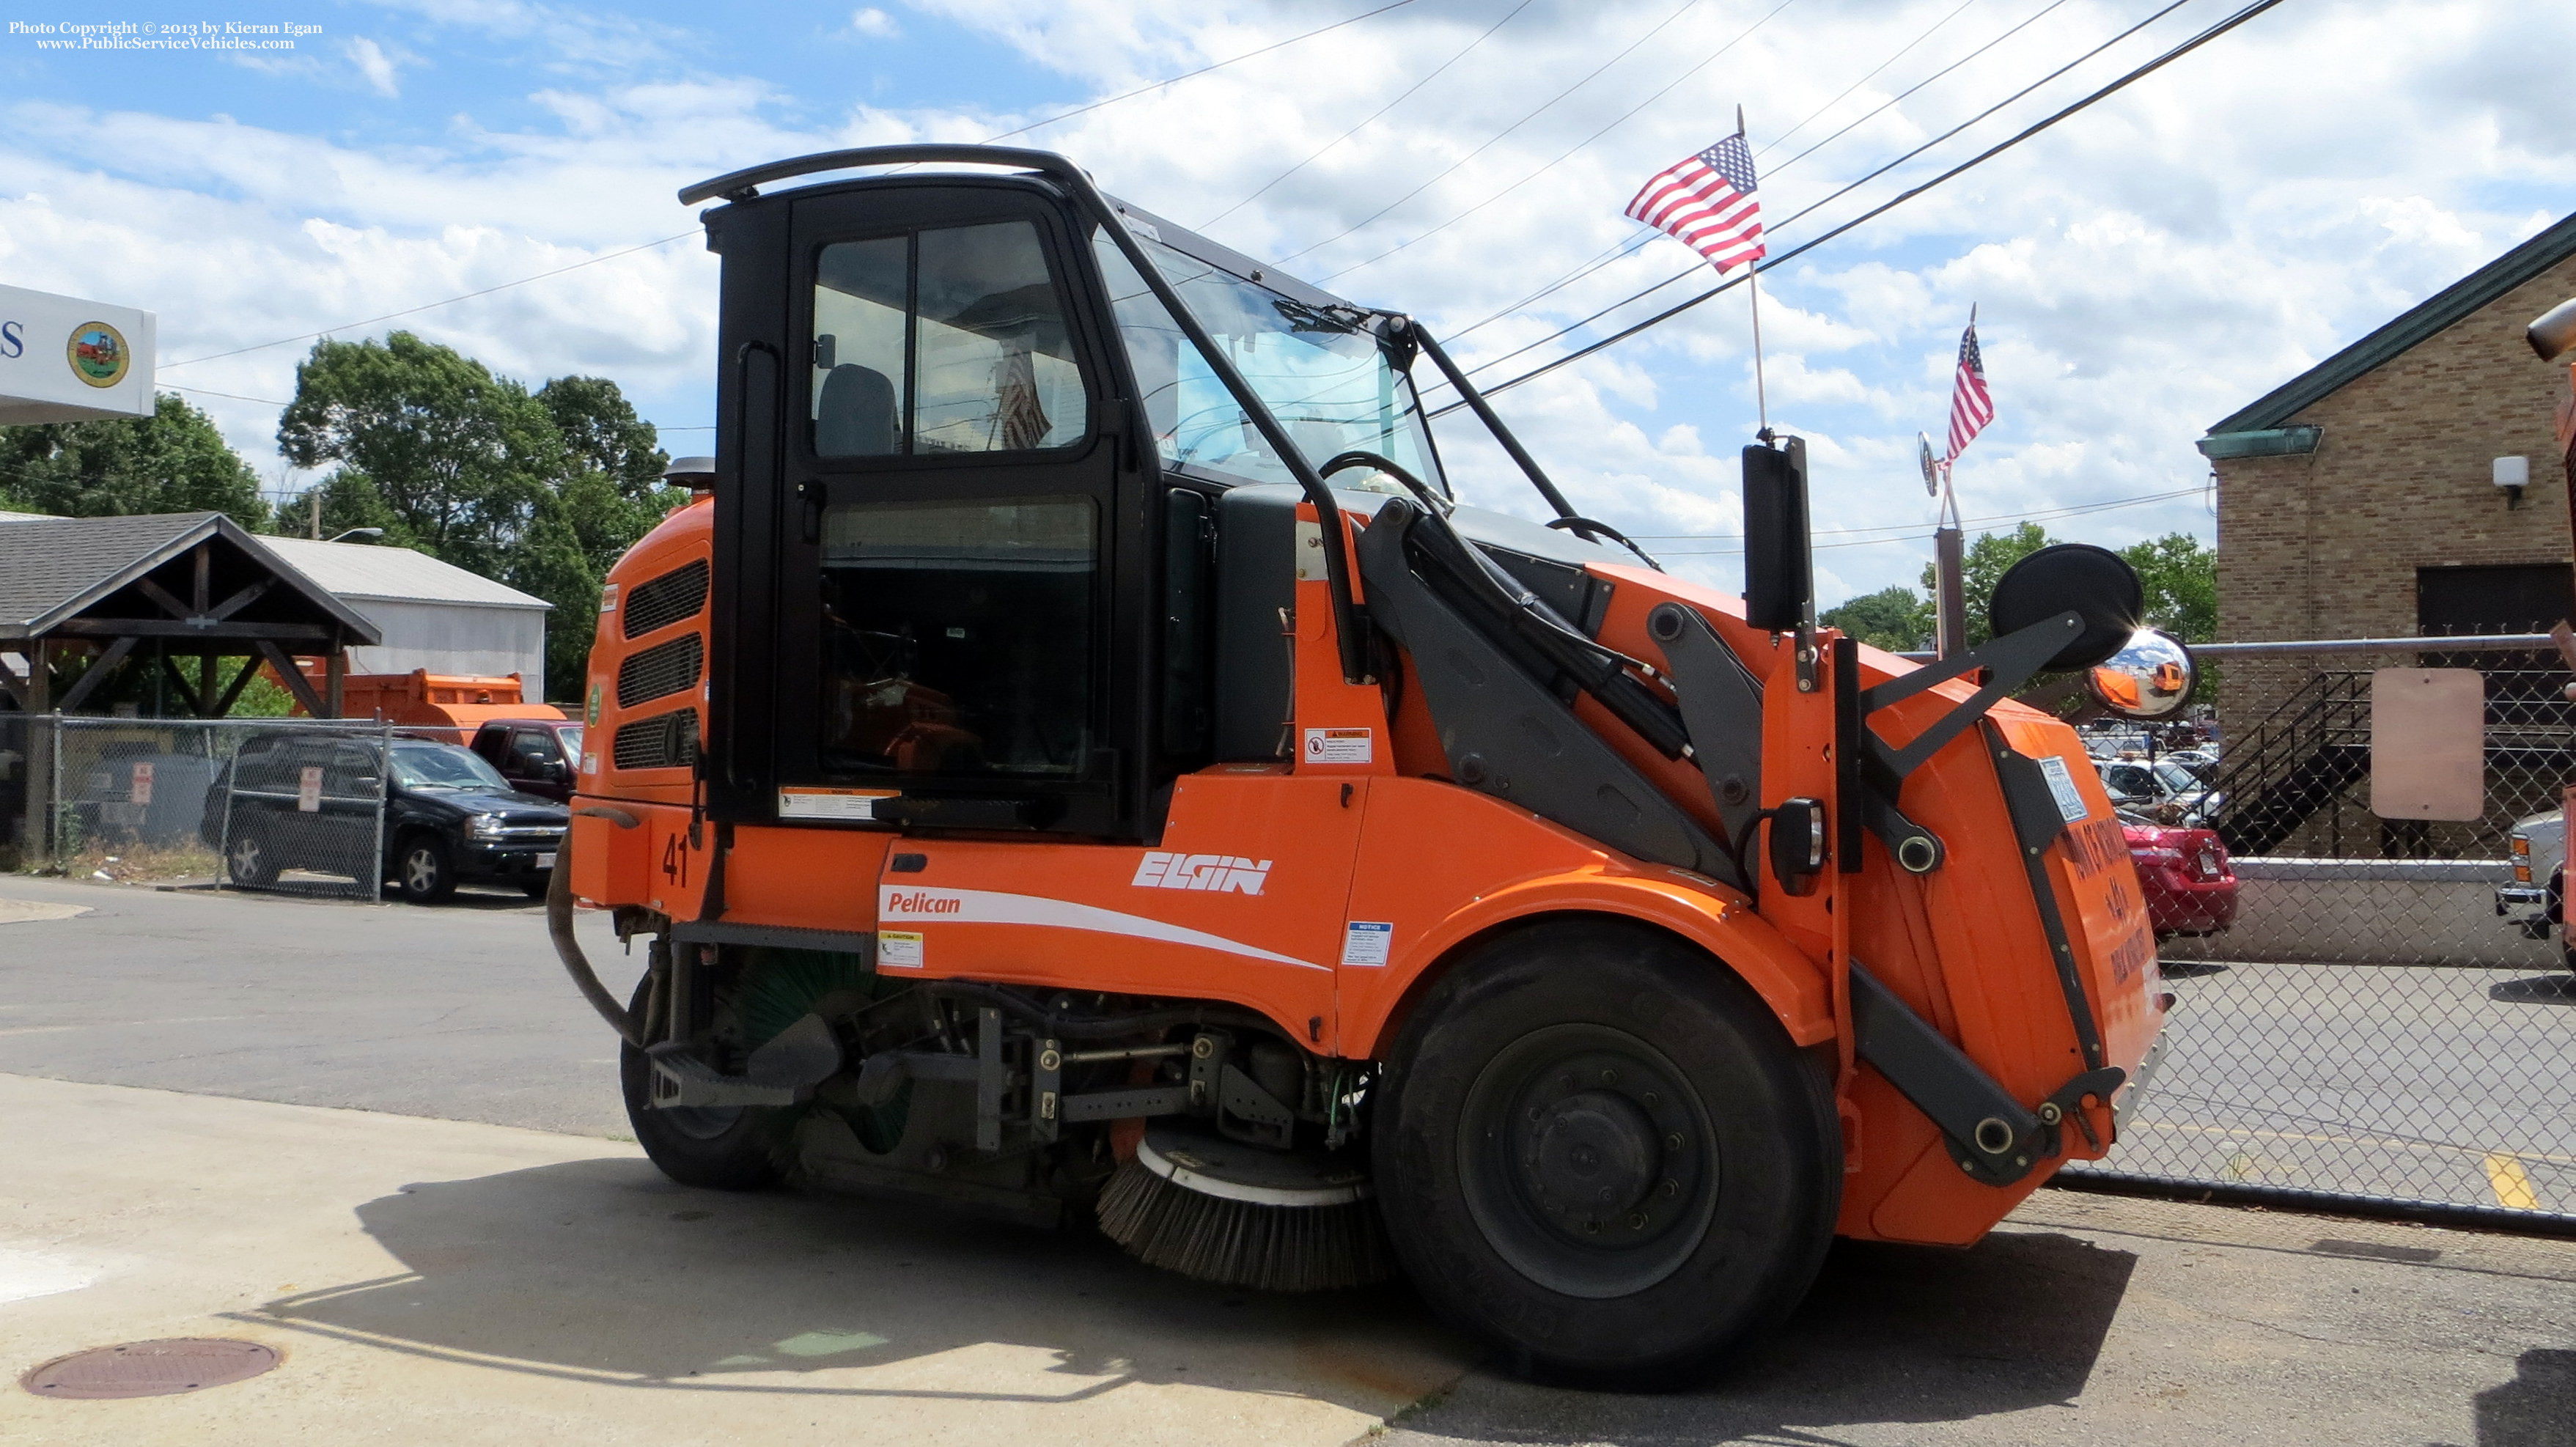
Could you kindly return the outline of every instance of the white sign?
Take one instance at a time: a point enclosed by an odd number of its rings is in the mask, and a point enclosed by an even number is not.
[[[20,424],[128,416],[153,414],[156,318],[153,313],[0,285],[0,424]]]
[[[1366,728],[1309,728],[1304,730],[1303,761],[1308,764],[1339,765],[1367,765],[1373,762],[1373,730]]]
[[[2381,818],[2465,821],[2480,819],[2485,811],[2485,741],[2486,707],[2483,675],[2476,670],[2388,668],[2373,672],[2371,695],[2371,810]]]
[[[781,819],[868,821],[875,819],[874,810],[879,800],[897,797],[897,791],[817,788],[788,788],[779,791],[778,814]]]
[[[302,812],[320,812],[324,769],[318,765],[308,765],[301,767],[297,800],[298,810]]]
[[[129,802],[134,805],[149,805],[152,800],[152,790],[155,765],[149,762],[136,762],[131,767]]]
[[[2068,823],[2082,822],[2087,816],[2089,809],[2074,781],[2070,767],[2061,756],[2044,756],[2038,762],[2063,820]]]
[[[1346,935],[1340,962],[1345,967],[1384,967],[1390,961],[1393,926],[1391,922],[1354,922],[1346,922]]]

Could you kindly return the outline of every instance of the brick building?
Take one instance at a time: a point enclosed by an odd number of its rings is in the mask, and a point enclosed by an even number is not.
[[[2527,323],[2576,292],[2576,217],[2570,215],[2213,426],[2198,445],[2217,473],[2220,638],[2247,641],[2544,631],[2571,612],[2569,495],[2552,429],[2555,407],[2569,385],[2566,369],[2541,364],[2523,338]],[[2329,672],[2436,663],[2551,666],[2550,658],[2443,658],[2407,653],[2237,657],[2226,660],[2220,707],[2221,737],[2251,746],[2268,719],[2277,730],[2316,693]],[[2498,485],[2499,459],[2523,458],[2529,485],[2516,491]]]

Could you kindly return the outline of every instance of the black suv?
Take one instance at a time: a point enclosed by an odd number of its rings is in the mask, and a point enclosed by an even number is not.
[[[459,745],[397,736],[389,742],[318,732],[265,734],[248,741],[208,790],[201,835],[223,853],[233,883],[255,887],[273,884],[283,870],[301,869],[360,878],[371,866],[415,904],[443,900],[465,879],[515,883],[533,897],[545,894],[570,816],[561,803],[514,790],[486,761]],[[374,818],[381,798],[383,853],[370,860],[378,837]],[[392,775],[385,777],[382,755],[390,751]]]

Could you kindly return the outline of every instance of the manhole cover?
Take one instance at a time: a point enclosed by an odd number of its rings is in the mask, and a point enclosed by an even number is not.
[[[244,1380],[266,1372],[279,1362],[278,1352],[262,1344],[228,1339],[183,1338],[137,1342],[79,1352],[50,1361],[24,1374],[20,1383],[33,1394],[57,1398],[108,1399],[178,1394]]]

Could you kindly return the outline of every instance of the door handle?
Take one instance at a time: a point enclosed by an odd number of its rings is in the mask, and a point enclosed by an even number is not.
[[[801,541],[808,545],[819,544],[826,489],[820,481],[809,479],[798,484],[794,492],[801,503]]]

